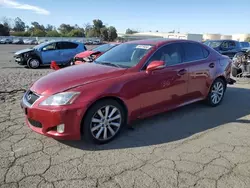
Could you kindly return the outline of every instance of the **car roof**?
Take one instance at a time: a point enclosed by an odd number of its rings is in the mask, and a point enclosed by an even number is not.
[[[136,44],[140,44],[155,45],[159,45],[175,42],[197,42],[195,41],[183,39],[177,39],[161,38],[157,38],[155,39],[149,39],[137,40],[126,42],[127,43]]]

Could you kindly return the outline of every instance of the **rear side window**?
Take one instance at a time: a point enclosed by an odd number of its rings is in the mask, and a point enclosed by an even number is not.
[[[203,47],[201,47],[203,51],[204,58],[207,58],[209,55],[209,51]]]
[[[74,49],[78,47],[78,44],[70,42],[61,42],[59,43],[60,49]]]
[[[184,52],[185,52],[184,62],[198,61],[199,60],[204,59],[204,49],[201,45],[194,43],[183,43]]]

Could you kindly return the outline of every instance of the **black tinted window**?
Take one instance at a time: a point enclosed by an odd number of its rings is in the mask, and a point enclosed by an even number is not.
[[[161,60],[165,62],[167,66],[170,65],[176,65],[182,63],[183,56],[182,49],[181,45],[176,43],[174,44],[170,44],[165,46],[161,48],[157,51],[155,53],[150,59],[148,63],[148,64],[153,61],[157,60]]]
[[[70,42],[58,42],[57,45],[59,49],[72,49],[77,48],[78,44]]]
[[[201,45],[194,43],[183,43],[183,45],[185,53],[185,57],[184,61],[187,62],[199,60],[204,59],[203,48],[202,49]]]

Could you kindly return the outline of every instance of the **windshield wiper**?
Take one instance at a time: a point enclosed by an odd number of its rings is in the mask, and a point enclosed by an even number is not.
[[[120,68],[122,67],[120,66],[119,65],[106,62],[99,62],[99,64],[108,65]]]

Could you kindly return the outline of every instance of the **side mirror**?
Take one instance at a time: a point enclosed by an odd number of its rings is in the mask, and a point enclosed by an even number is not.
[[[153,61],[147,66],[146,71],[148,73],[149,73],[155,70],[157,70],[165,68],[165,62],[163,61]]]

